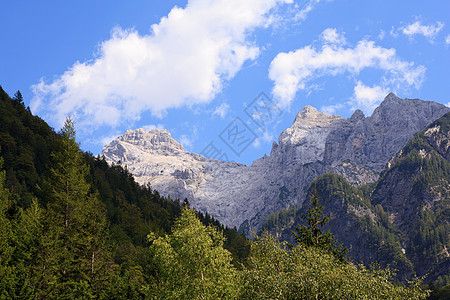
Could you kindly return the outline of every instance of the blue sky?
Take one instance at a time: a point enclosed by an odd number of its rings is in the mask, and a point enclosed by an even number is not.
[[[282,130],[290,126],[297,112],[307,105],[346,117],[359,107],[368,116],[390,91],[402,98],[418,98],[450,105],[450,1],[326,0],[246,0],[134,1],[18,1],[3,2],[0,23],[0,84],[11,96],[19,89],[32,111],[58,130],[69,114],[75,119],[81,148],[99,154],[104,144],[129,129],[140,128],[165,128],[189,151],[247,164],[267,153]]]

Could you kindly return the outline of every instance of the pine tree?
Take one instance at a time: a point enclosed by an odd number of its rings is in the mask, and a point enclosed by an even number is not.
[[[48,208],[45,225],[47,229],[42,241],[43,251],[41,258],[42,269],[44,270],[41,283],[44,291],[43,296],[52,295],[65,295],[70,292],[73,297],[90,297],[93,292],[93,286],[97,289],[101,288],[102,282],[109,277],[104,273],[107,269],[108,253],[104,246],[107,227],[104,209],[96,194],[90,192],[90,186],[85,179],[89,170],[87,165],[83,163],[83,158],[78,144],[75,140],[75,131],[73,122],[69,117],[61,131],[62,141],[60,149],[53,154],[54,166],[50,171],[52,175],[45,181],[44,188],[49,190]]]
[[[319,204],[318,196],[316,187],[314,187],[314,194],[311,194],[311,206],[307,212],[308,216],[302,214],[302,218],[306,220],[307,225],[299,225],[293,233],[295,240],[298,244],[302,244],[307,247],[317,247],[330,252],[341,261],[345,261],[345,257],[349,250],[341,245],[336,246],[337,242],[330,231],[322,232],[321,228],[327,224],[329,220],[329,218],[323,214],[324,207]]]
[[[23,98],[22,94],[21,93],[19,89],[14,95],[14,98],[13,99],[15,100],[19,103],[23,105],[24,105]]]

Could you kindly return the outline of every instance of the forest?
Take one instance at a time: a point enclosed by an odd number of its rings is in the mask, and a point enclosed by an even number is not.
[[[192,210],[187,200],[164,198],[149,186],[139,186],[128,171],[120,166],[109,166],[104,159],[82,151],[76,140],[76,127],[72,119],[68,118],[63,128],[56,132],[24,106],[22,95],[18,92],[11,98],[0,87],[0,299],[284,299],[426,299],[430,293],[418,277],[406,283],[393,280],[394,271],[373,266],[369,268],[352,262],[345,256],[346,252],[328,231],[324,233],[321,228],[328,220],[315,194],[308,215],[304,216],[308,224],[298,228],[295,235],[295,244],[280,242],[268,233],[264,233],[249,240],[234,229],[225,227],[208,215]]]

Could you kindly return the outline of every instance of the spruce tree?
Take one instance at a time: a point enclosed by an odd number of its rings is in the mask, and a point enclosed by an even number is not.
[[[329,219],[323,212],[324,208],[319,202],[316,186],[314,189],[314,194],[311,194],[311,205],[307,212],[307,215],[300,216],[307,221],[307,225],[300,225],[295,228],[294,237],[296,242],[307,247],[317,247],[332,253],[337,258],[341,261],[345,261],[345,258],[349,250],[341,244],[337,246],[337,242],[332,233],[328,230],[323,233],[321,228],[328,223]]]
[[[23,98],[23,97],[21,93],[19,89],[14,95],[14,98],[13,99],[19,103],[23,105],[24,105]]]
[[[108,253],[104,246],[107,227],[104,209],[96,194],[90,191],[90,186],[86,179],[89,171],[88,167],[83,161],[83,157],[78,144],[75,140],[75,132],[73,120],[68,118],[61,132],[62,140],[60,149],[53,154],[53,167],[50,171],[51,175],[45,182],[44,187],[49,193],[46,221],[46,233],[43,239],[42,268],[44,270],[42,280],[43,296],[51,295],[66,296],[70,295],[74,297],[89,297],[93,295],[93,288],[101,288],[102,282],[108,278],[107,269]]]

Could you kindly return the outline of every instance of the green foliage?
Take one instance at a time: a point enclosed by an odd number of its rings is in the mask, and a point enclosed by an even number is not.
[[[30,205],[33,198],[37,193],[36,187],[40,180],[43,173],[47,172],[47,167],[51,162],[51,152],[58,147],[59,136],[40,118],[32,115],[17,99],[22,100],[21,95],[18,99],[18,93],[16,93],[16,99],[11,99],[0,87],[0,141],[1,149],[0,154],[4,159],[4,168],[6,171],[6,186],[13,194],[17,200],[17,205],[25,207]]]
[[[72,125],[64,128],[60,134],[55,133],[43,120],[31,114],[18,99],[23,99],[17,94],[13,100],[0,87],[0,156],[5,157],[4,172],[6,190],[2,189],[7,196],[6,220],[0,231],[5,237],[0,244],[9,250],[7,265],[6,256],[3,252],[3,266],[11,272],[6,275],[11,283],[11,295],[25,295],[26,285],[36,294],[42,290],[41,297],[59,294],[55,287],[62,286],[61,290],[78,290],[78,295],[86,294],[110,298],[106,295],[127,299],[144,297],[142,289],[153,272],[146,235],[151,231],[162,237],[169,232],[176,219],[181,213],[181,206],[178,200],[165,199],[149,187],[138,185],[131,174],[120,166],[109,166],[103,157],[95,157],[90,153],[81,153],[75,139],[75,131]],[[198,213],[203,223],[211,223],[227,237],[224,247],[232,253],[234,264],[239,267],[248,255],[249,249],[248,240],[234,229],[225,228],[209,216]],[[61,274],[62,265],[66,263],[57,259],[68,251],[67,261],[77,261],[80,267],[71,272],[75,280],[71,280],[68,274],[63,281]],[[101,246],[102,251],[95,252],[94,260],[100,267],[95,269],[95,276],[84,271],[93,258],[85,251],[89,245]],[[34,227],[28,229],[22,222],[22,216],[33,224],[32,211],[37,212]],[[64,229],[66,217],[64,204],[69,204],[67,218],[69,230]],[[65,182],[72,187],[70,193],[64,192]],[[71,152],[74,159],[64,160]],[[67,250],[63,245],[66,238]],[[23,270],[17,274],[14,270]]]
[[[100,292],[104,290],[104,284],[112,273],[108,270],[110,263],[110,255],[105,246],[107,224],[103,205],[99,200],[96,194],[90,192],[90,185],[87,181],[88,167],[83,161],[83,157],[75,140],[75,131],[73,122],[69,117],[61,131],[61,147],[53,155],[53,166],[50,170],[50,175],[44,182],[43,188],[48,191],[47,208],[44,224],[44,233],[42,239],[41,262],[45,271],[43,272],[39,283],[42,288],[41,295],[67,297],[75,292],[76,297],[88,297],[95,291]]]
[[[299,212],[299,209],[296,208],[296,206],[292,206],[287,209],[282,209],[268,216],[264,222],[262,226],[262,228],[261,233],[265,231],[266,230],[273,230],[276,232],[280,232],[289,226],[290,223],[292,222]]]
[[[4,187],[5,173],[4,171],[0,171],[0,288],[0,298],[8,298],[14,296],[15,284],[15,270],[11,263],[13,260],[13,254],[15,249],[14,244],[13,224],[8,213],[11,206],[11,201],[9,192]],[[3,159],[0,157],[0,170],[3,164]]]
[[[381,205],[376,205],[373,211],[376,217],[373,221],[369,215],[358,219],[360,226],[368,235],[369,247],[375,250],[377,254],[376,261],[383,266],[387,266],[406,277],[405,274],[409,276],[414,273],[414,267],[412,263],[405,254],[402,246],[405,241],[404,235],[393,225],[389,218],[389,214],[385,211]]]
[[[154,240],[154,234],[149,234],[149,239],[153,241],[151,248],[156,268],[154,283],[148,290],[150,298],[156,297],[162,299],[231,299],[237,297],[238,287],[238,273],[231,263],[231,254],[223,248],[224,236],[212,226],[205,227],[196,217],[193,211],[185,207],[180,217],[176,222],[171,234]]]
[[[450,228],[449,218],[450,214],[450,199],[449,195],[450,177],[450,162],[435,149],[429,141],[436,138],[441,140],[439,144],[448,142],[448,132],[450,124],[450,114],[446,114],[428,126],[428,129],[439,125],[440,131],[434,132],[432,137],[424,136],[427,129],[417,134],[407,143],[394,163],[384,174],[384,179],[375,190],[374,193],[383,188],[384,183],[391,178],[399,177],[408,178],[411,188],[408,196],[409,206],[415,206],[414,210],[409,213],[412,217],[406,215],[407,223],[400,228],[409,236],[402,238],[400,234],[395,249],[390,249],[387,253],[395,253],[395,260],[400,262],[401,255],[399,255],[400,243],[405,245],[406,255],[410,263],[419,274],[429,274],[430,280],[435,280],[442,272],[440,265],[448,270],[448,258],[447,251],[450,247],[450,239],[448,235]],[[388,205],[399,200],[393,195],[388,195],[387,199],[379,198],[373,203],[388,206],[386,210],[393,209]],[[444,285],[450,282],[446,281]]]
[[[352,186],[341,176],[336,174],[330,173],[326,173],[326,174],[319,176],[310,186],[309,190],[311,191],[313,186],[319,191],[322,198],[331,200],[336,198],[339,199],[343,199],[347,203],[356,206],[370,206],[370,200],[365,196],[367,187],[364,187],[360,189],[357,189]]]
[[[408,287],[397,285],[390,281],[391,275],[389,271],[377,270],[367,270],[364,266],[351,263],[342,264],[336,257],[327,251],[316,248],[306,248],[300,244],[290,250],[286,242],[280,242],[271,236],[266,234],[252,243],[250,259],[250,268],[243,272],[243,286],[241,292],[241,299],[425,299],[428,293],[420,288],[420,281],[412,282]]]
[[[446,300],[450,299],[450,284],[447,285],[440,288],[438,288],[434,287],[428,299],[431,300]]]
[[[237,268],[241,268],[241,263],[245,263],[250,251],[250,246],[249,241],[243,233],[239,234],[235,228],[224,227],[220,222],[216,220],[207,213],[203,213],[197,212],[197,216],[202,224],[209,226],[213,226],[218,229],[223,233],[225,239],[224,242],[224,248],[229,251],[230,251],[233,259],[233,263]]]
[[[314,189],[314,194],[311,194],[311,205],[307,212],[308,216],[302,214],[302,218],[306,220],[307,225],[300,225],[295,228],[295,232],[293,232],[296,242],[306,247],[313,247],[321,249],[332,254],[341,261],[345,261],[348,250],[341,244],[337,247],[337,242],[329,230],[323,233],[321,228],[327,224],[329,220],[329,216],[324,216],[324,207],[318,203],[317,188]]]
[[[4,160],[4,171],[0,172],[0,299],[68,298],[131,299],[156,298],[239,298],[308,299],[313,297],[324,298],[404,298],[419,299],[426,294],[415,284],[407,288],[391,283],[388,271],[368,270],[350,263],[343,264],[332,254],[319,248],[299,245],[291,249],[267,235],[251,243],[234,229],[224,227],[207,214],[195,213],[181,205],[178,200],[165,199],[150,188],[138,185],[128,171],[120,166],[109,166],[103,158],[81,152],[75,140],[75,129],[70,119],[58,135],[41,118],[32,115],[24,105],[20,91],[11,99],[0,87],[0,155]],[[367,205],[368,191],[356,191],[338,177],[329,176],[324,183],[335,187],[333,194],[341,196],[353,193],[348,199],[349,204]],[[442,235],[446,227],[429,231],[430,222],[444,222],[446,212],[444,208],[439,216],[424,211],[417,240],[431,243],[433,235]],[[271,223],[282,228],[300,213],[292,208],[279,214]],[[377,224],[398,234],[389,222],[387,212],[379,209]],[[443,167],[442,161],[434,160],[429,165],[431,169]],[[153,237],[150,248],[146,237],[150,231]],[[289,191],[282,187],[279,197],[284,197]],[[432,177],[437,183],[444,171]],[[442,286],[446,281],[445,276],[441,276]]]

